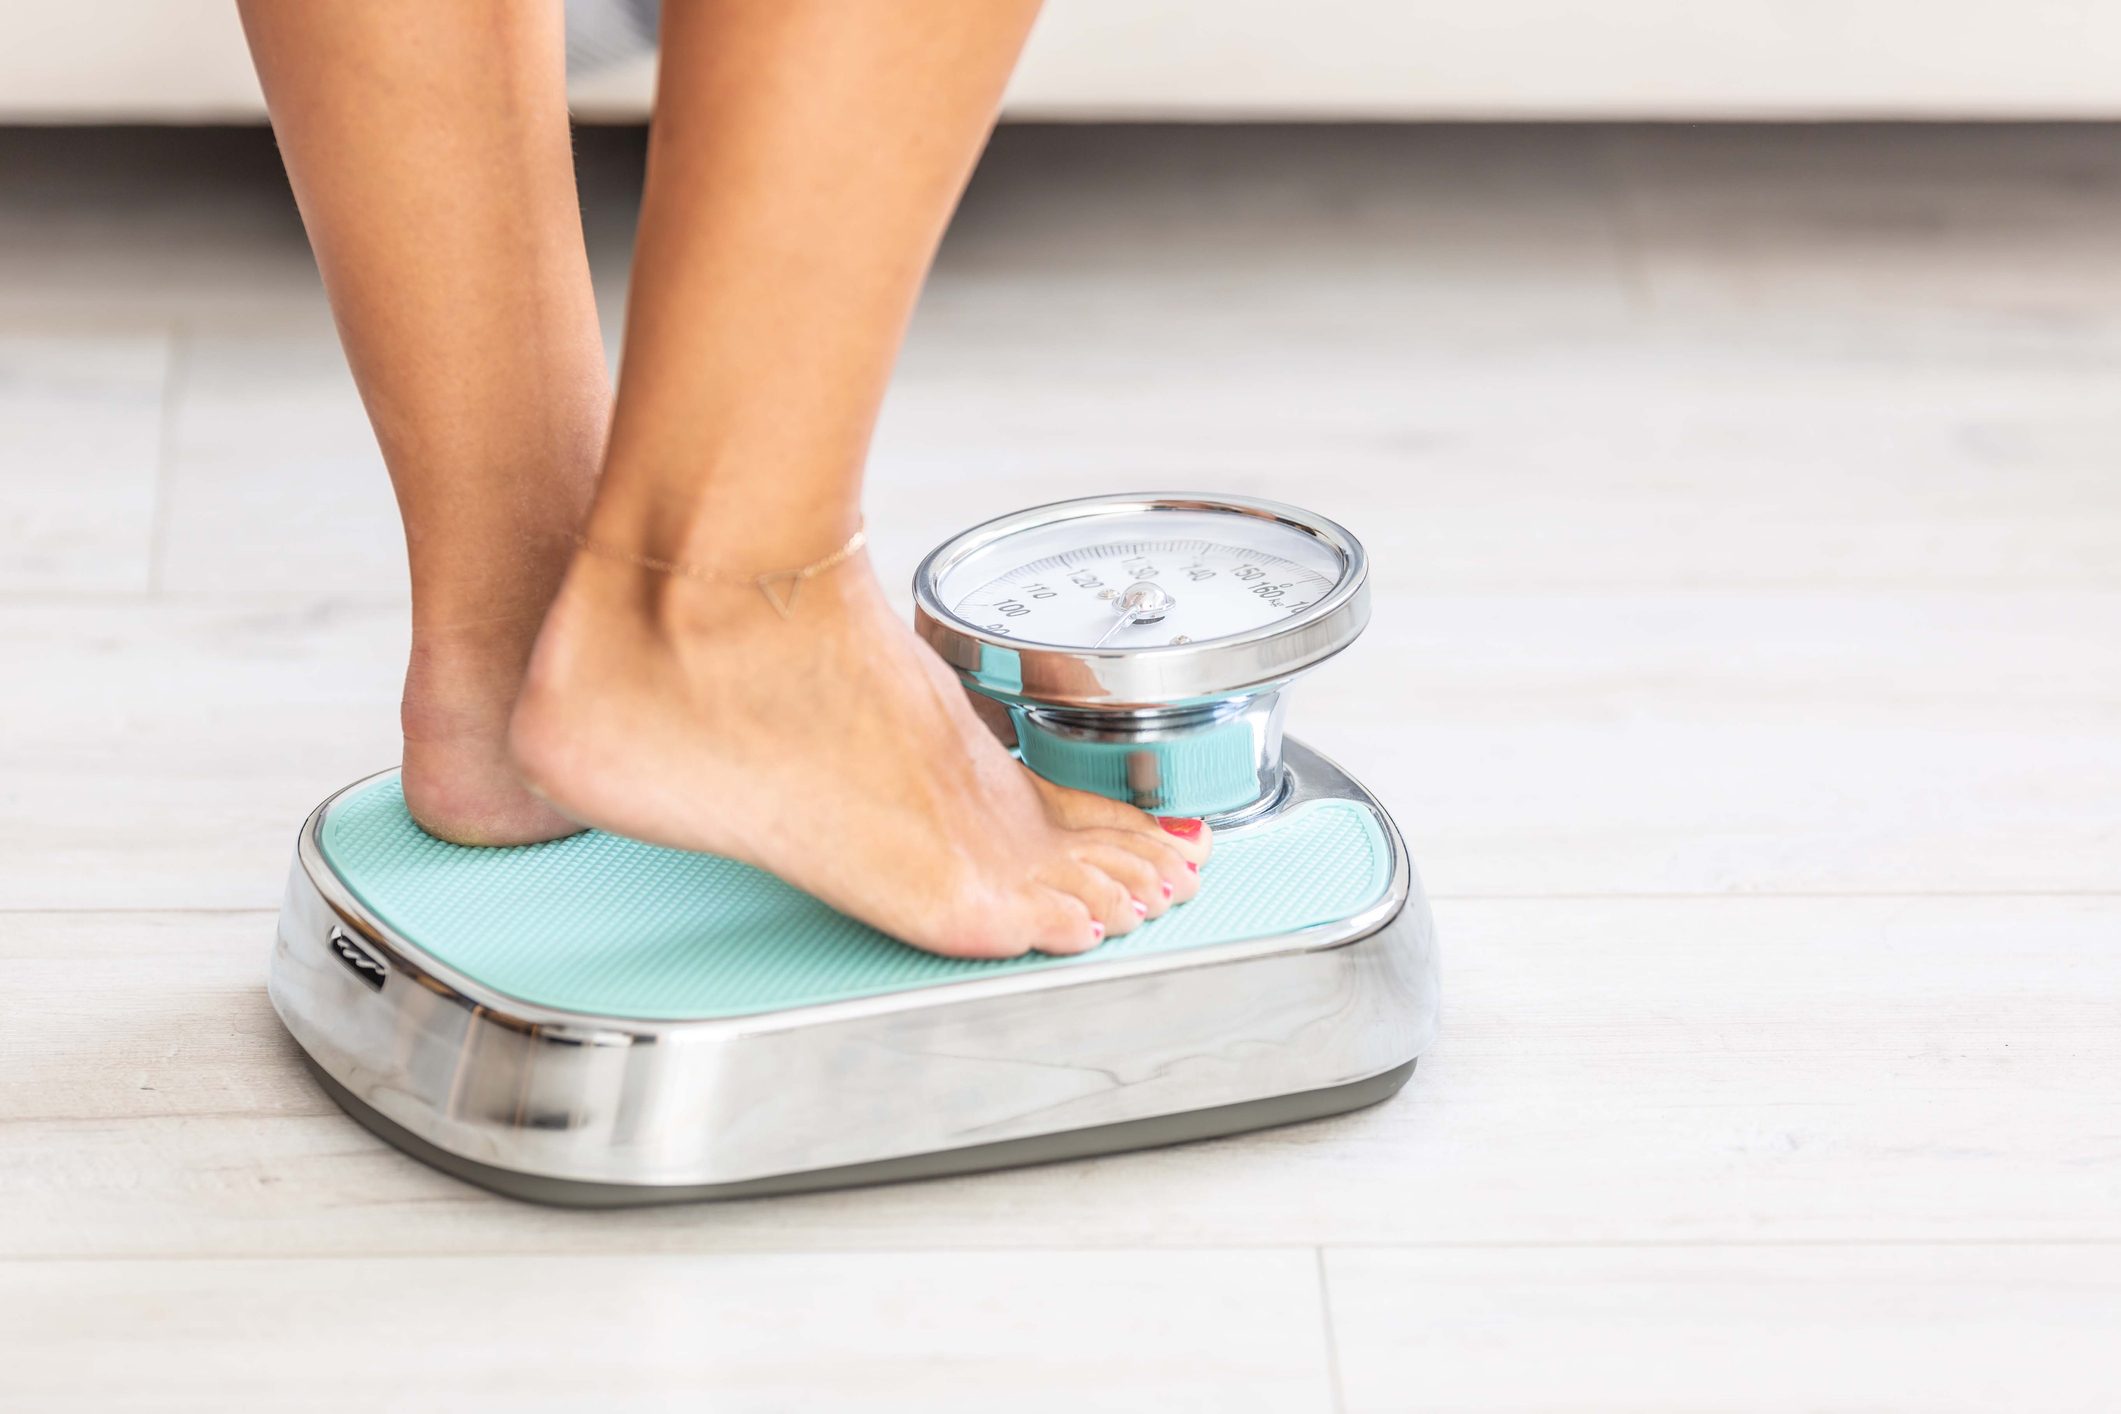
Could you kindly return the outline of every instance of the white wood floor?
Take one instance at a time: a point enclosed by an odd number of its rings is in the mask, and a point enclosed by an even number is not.
[[[1066,494],[1168,484],[1287,496],[1348,521],[1372,546],[1380,587],[1371,634],[1301,692],[1294,723],[1391,802],[1426,874],[1447,956],[1444,1037],[1400,1099],[1352,1117],[1206,1144],[959,1180],[716,1206],[588,1216],[511,1204],[428,1171],[346,1121],[298,1068],[261,988],[283,868],[300,815],[333,786],[390,761],[406,612],[393,507],[266,144],[253,135],[0,136],[0,1407],[19,1408],[1338,1410],[2111,1409],[2121,1405],[2121,132],[2019,130],[1009,131],[975,190],[918,322],[877,452],[871,510],[879,563],[896,581],[943,535],[989,513]],[[589,219],[613,317],[624,273],[630,145],[590,138]]]

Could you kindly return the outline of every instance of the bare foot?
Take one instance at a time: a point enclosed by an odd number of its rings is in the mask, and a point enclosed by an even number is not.
[[[897,619],[864,562],[808,582],[785,621],[752,589],[661,578],[618,562],[579,556],[541,634],[509,739],[523,777],[568,816],[636,839],[743,859],[916,947],[968,958],[1082,952],[1193,895],[1208,846],[1205,829],[1177,836],[1132,807],[1050,786],[1013,761],[976,717],[950,671]]]
[[[470,845],[514,845],[547,840],[577,832],[581,827],[526,788],[508,755],[507,729],[541,615],[534,613],[442,628],[416,628],[401,710],[404,745],[402,782],[409,814],[428,833],[455,843]]]
[[[1123,803],[1096,795],[1060,786],[1034,775],[1033,780],[1046,796],[1049,810],[1064,827],[1083,828],[1102,826],[1137,829],[1142,813]],[[1211,847],[1210,833],[1201,819],[1190,817],[1159,817],[1156,823],[1175,838],[1193,873],[1207,857]],[[966,698],[976,717],[1006,749],[1013,749],[1019,744],[1014,720],[1006,707],[991,698],[967,689]]]

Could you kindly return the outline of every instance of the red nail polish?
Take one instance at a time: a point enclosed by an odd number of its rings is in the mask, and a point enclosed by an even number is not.
[[[1199,872],[1199,865],[1193,861],[1184,861],[1188,870],[1197,875]]]
[[[1093,940],[1101,940],[1106,932],[1105,926],[1100,922],[1093,919],[1090,924]]]
[[[1174,896],[1174,889],[1172,884],[1168,881],[1161,881],[1160,885],[1163,896],[1167,901]]]
[[[1198,818],[1174,817],[1158,817],[1158,824],[1166,832],[1182,839],[1193,839],[1199,836],[1203,828],[1203,821]]]
[[[1130,898],[1130,902],[1138,917],[1146,917],[1148,910],[1148,904],[1137,898]]]

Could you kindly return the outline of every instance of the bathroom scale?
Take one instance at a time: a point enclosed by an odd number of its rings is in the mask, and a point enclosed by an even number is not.
[[[1283,733],[1288,685],[1354,641],[1368,620],[1367,561],[1358,540],[1332,521],[1280,503],[1231,496],[1121,495],[1039,506],[977,526],[930,553],[914,580],[918,632],[971,690],[1001,704],[1025,764],[1052,780],[1214,827],[1200,896],[1083,955],[944,959],[892,940],[749,865],[593,831],[525,847],[471,848],[436,840],[411,821],[394,770],[348,785],[323,802],[300,828],[268,980],[272,1003],[324,1087],[351,1116],[418,1159],[502,1193],[552,1204],[605,1207],[778,1193],[981,1170],[1191,1140],[1335,1114],[1384,1100],[1404,1085],[1438,1028],[1434,927],[1412,862],[1386,809],[1346,771]]]

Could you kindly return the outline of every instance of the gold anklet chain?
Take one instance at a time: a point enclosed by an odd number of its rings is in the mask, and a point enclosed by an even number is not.
[[[866,525],[862,525],[846,542],[824,557],[803,566],[754,574],[733,574],[702,565],[659,558],[601,542],[581,533],[574,536],[575,545],[584,552],[669,576],[722,585],[748,585],[757,589],[782,618],[789,618],[801,584],[843,564],[859,553],[867,543]]]

